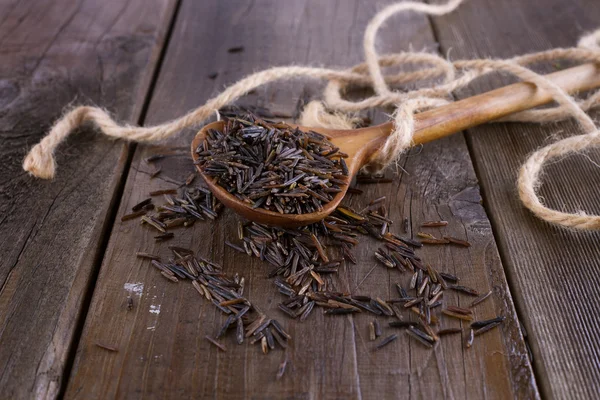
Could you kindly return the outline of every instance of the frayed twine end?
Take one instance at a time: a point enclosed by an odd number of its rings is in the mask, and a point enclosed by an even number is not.
[[[56,163],[54,157],[53,152],[44,150],[41,142],[32,148],[23,161],[23,169],[35,177],[43,179],[54,179],[56,168]]]

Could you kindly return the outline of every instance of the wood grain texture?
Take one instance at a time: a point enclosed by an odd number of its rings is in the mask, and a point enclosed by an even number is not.
[[[40,3],[36,1],[2,1],[0,6],[0,152],[2,171],[0,182],[0,355],[0,398],[54,398],[59,390],[73,337],[97,259],[99,247],[108,222],[105,218],[114,201],[115,191],[124,171],[127,149],[123,144],[98,137],[91,129],[85,128],[58,149],[59,176],[53,181],[35,180],[22,171],[21,163],[27,150],[38,141],[68,103],[98,103],[111,110],[118,110],[117,118],[135,122],[139,116],[173,3],[161,1],[61,1]]]
[[[225,266],[226,271],[246,276],[248,299],[282,322],[293,337],[290,349],[263,355],[257,346],[236,345],[230,335],[223,340],[229,351],[219,352],[203,338],[215,334],[224,319],[212,304],[205,302],[188,282],[173,283],[164,279],[148,262],[135,258],[136,250],[168,256],[167,244],[155,244],[153,232],[133,221],[115,223],[67,389],[67,398],[201,398],[408,398],[536,398],[538,393],[489,223],[481,205],[478,186],[463,137],[459,135],[418,148],[401,162],[406,172],[396,176],[393,184],[362,187],[367,193],[348,202],[357,208],[378,196],[387,195],[390,212],[399,226],[403,216],[409,216],[415,232],[421,221],[442,218],[450,222],[447,228],[430,231],[465,238],[473,243],[472,248],[429,247],[420,252],[435,266],[464,277],[464,284],[495,292],[491,299],[476,309],[478,319],[503,314],[508,318],[503,328],[480,337],[470,351],[462,347],[463,336],[448,338],[433,352],[402,336],[386,349],[375,353],[367,329],[372,316],[329,317],[318,310],[303,323],[288,320],[276,307],[282,299],[267,276],[269,266],[229,249],[223,242],[236,236],[237,215],[227,210],[215,223],[196,223],[193,228],[177,230],[171,244],[191,248]],[[194,107],[228,84],[255,70],[274,65],[297,63],[351,65],[360,61],[363,27],[384,2],[339,1],[323,2],[318,0],[289,2],[266,0],[252,2],[217,1],[183,2],[148,115],[148,124],[173,118]],[[186,154],[195,132],[191,130],[161,146],[137,148],[118,215],[123,215],[152,190],[175,187],[195,169]],[[365,238],[356,251],[358,265],[346,265],[335,279],[338,290],[394,298],[396,281],[408,286],[409,275],[385,269],[372,256],[378,244]],[[405,15],[392,20],[382,35],[382,47],[389,50],[427,47],[435,49],[429,22],[423,16]],[[314,94],[320,86],[302,81],[260,89],[243,101],[291,114],[300,100]],[[180,149],[186,156],[164,159],[160,176],[150,180],[150,167],[143,158],[170,149]],[[285,356],[290,362],[285,376],[277,382],[274,375]],[[448,304],[464,304],[471,300],[448,293]],[[98,341],[118,348],[118,352],[109,352],[95,346]],[[135,299],[134,311],[127,311],[124,304],[129,294]],[[228,47],[244,46],[244,52],[227,53]],[[443,319],[443,326],[461,326],[457,322]],[[392,231],[402,233],[401,227],[395,225]],[[384,328],[384,334],[392,334],[391,328]],[[214,82],[208,76],[219,73]]]
[[[600,234],[569,231],[551,226],[537,219],[522,206],[516,194],[515,184],[518,169],[532,151],[556,139],[580,133],[572,122],[540,126],[531,124],[495,124],[469,130],[468,138],[484,193],[485,203],[492,220],[512,289],[528,334],[541,387],[548,398],[596,398],[600,390],[599,352],[600,336],[597,281],[595,277],[600,267],[597,251],[600,246]],[[582,33],[596,28],[600,19],[600,9],[594,0],[562,1],[558,0],[528,1],[485,1],[467,2],[451,15],[434,20],[434,26],[443,50],[452,49],[452,58],[491,57],[505,57],[557,47],[573,47]],[[600,182],[600,151],[594,150],[552,164],[547,168],[540,194],[550,206],[572,212],[582,209],[590,213],[600,214],[600,202],[594,182]],[[477,83],[472,90],[466,90],[461,97],[506,83],[510,80],[496,76]]]

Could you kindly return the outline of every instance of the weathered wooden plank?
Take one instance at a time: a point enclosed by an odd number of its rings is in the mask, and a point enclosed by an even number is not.
[[[0,182],[0,355],[0,398],[55,398],[62,384],[65,366],[89,286],[98,264],[103,236],[111,221],[106,217],[116,201],[115,195],[124,171],[128,150],[123,144],[98,137],[91,129],[84,129],[59,149],[58,161],[61,166],[57,178],[52,181],[35,180],[24,173],[20,165],[25,153],[44,133],[70,102],[97,103],[117,111],[120,119],[136,122],[139,117],[165,31],[173,10],[173,2],[153,1],[61,1],[42,3],[35,1],[2,2],[0,16],[0,154],[3,161]]]
[[[515,185],[518,169],[528,154],[549,141],[579,133],[572,122],[540,126],[531,124],[497,124],[469,130],[468,138],[506,270],[511,279],[511,287],[527,330],[541,387],[548,398],[596,398],[600,388],[600,372],[598,368],[600,341],[598,319],[596,272],[600,267],[597,251],[600,245],[600,234],[572,232],[550,226],[536,219],[521,205],[516,194]],[[505,57],[557,47],[572,47],[584,32],[596,28],[600,19],[600,9],[593,0],[563,1],[546,0],[534,2],[499,1],[467,2],[451,15],[433,21],[443,51],[451,50],[452,57]],[[555,163],[548,167],[540,193],[550,206],[573,211],[583,209],[591,213],[600,213],[600,205],[596,190],[589,183],[600,181],[600,171],[597,167],[600,152],[596,150]],[[509,81],[496,76],[476,84],[474,90],[486,90]],[[461,95],[469,96],[474,91],[468,90]]]
[[[536,398],[537,391],[487,217],[481,205],[477,183],[463,137],[457,136],[415,150],[401,162],[406,171],[390,185],[364,186],[366,194],[348,201],[358,208],[374,198],[385,194],[393,217],[398,221],[392,230],[401,234],[401,217],[410,215],[413,235],[422,221],[441,218],[450,221],[449,227],[431,232],[468,238],[474,245],[468,249],[444,247],[426,248],[421,253],[436,266],[464,277],[464,282],[483,291],[493,287],[494,296],[476,310],[478,318],[506,315],[508,321],[502,329],[480,337],[472,350],[462,349],[463,336],[447,339],[433,352],[425,350],[404,336],[384,350],[373,353],[374,344],[368,341],[367,325],[373,318],[369,316],[329,317],[316,310],[304,323],[289,320],[276,308],[282,297],[267,277],[269,266],[227,248],[222,241],[236,237],[237,216],[227,211],[214,223],[196,223],[193,228],[175,231],[176,237],[168,243],[191,248],[225,266],[226,271],[246,276],[248,298],[284,324],[293,337],[291,348],[264,356],[258,347],[236,345],[230,335],[223,340],[229,350],[224,354],[204,340],[205,335],[214,335],[224,319],[214,306],[200,298],[189,282],[174,284],[164,279],[147,262],[135,258],[136,250],[169,256],[166,244],[155,244],[152,232],[133,221],[115,223],[67,391],[69,398],[145,397],[293,398],[482,398]],[[351,65],[361,60],[362,33],[369,19],[383,3],[302,1],[287,3],[265,0],[249,4],[238,1],[184,2],[148,114],[150,124],[170,119],[193,107],[227,84],[259,68],[290,63]],[[186,153],[194,132],[188,132],[160,147],[142,147],[136,152],[119,212],[121,216],[155,189],[176,187],[193,169],[188,157],[166,158],[162,164],[163,173],[153,180],[148,175],[154,168],[143,161],[146,157],[175,147]],[[360,263],[346,266],[334,280],[338,289],[356,294],[364,293],[385,298],[396,297],[394,283],[399,281],[407,288],[409,276],[383,268],[372,257],[378,243],[365,239],[355,251]],[[435,47],[428,20],[422,16],[406,15],[394,19],[381,37],[386,50]],[[244,101],[292,114],[301,92],[313,93],[316,86],[304,82],[261,89]],[[291,363],[282,380],[274,380],[279,364],[286,356]],[[448,294],[448,304],[464,304],[471,300]],[[119,352],[108,352],[94,345],[98,341],[117,347]],[[124,306],[127,295],[132,295],[137,305],[129,313]],[[228,47],[244,46],[244,52],[227,53]],[[443,319],[444,326],[461,326],[457,322]],[[214,82],[207,76],[219,73]],[[384,328],[385,335],[394,331]]]

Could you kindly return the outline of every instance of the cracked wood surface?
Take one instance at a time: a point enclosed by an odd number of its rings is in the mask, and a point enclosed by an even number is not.
[[[224,319],[212,304],[205,302],[188,282],[169,283],[146,262],[134,257],[137,250],[168,256],[167,245],[154,243],[154,233],[133,220],[114,224],[67,390],[67,398],[196,398],[201,396],[217,398],[537,398],[537,390],[488,219],[480,201],[479,188],[462,134],[413,150],[402,162],[405,172],[395,176],[393,184],[364,186],[365,194],[348,198],[349,205],[359,208],[375,197],[386,195],[391,215],[397,222],[392,229],[400,234],[402,217],[409,216],[413,235],[424,220],[446,219],[450,225],[431,232],[466,238],[473,244],[471,248],[431,247],[420,252],[432,265],[465,278],[463,282],[482,291],[493,289],[493,297],[475,310],[478,319],[503,314],[508,318],[503,327],[478,338],[473,349],[463,349],[463,337],[446,338],[435,351],[427,351],[403,335],[383,351],[373,352],[374,343],[368,341],[369,315],[329,317],[317,310],[303,323],[289,320],[276,309],[282,298],[266,275],[270,269],[266,264],[228,249],[222,241],[236,236],[237,216],[226,210],[215,223],[199,222],[192,228],[174,231],[177,237],[168,243],[187,247],[225,266],[226,271],[246,276],[248,298],[284,324],[294,338],[286,354],[281,349],[264,357],[257,346],[236,345],[230,335],[224,341],[229,350],[224,354],[204,340],[205,335],[214,335]],[[362,37],[368,19],[387,2],[335,1],[213,1],[183,1],[148,113],[148,125],[181,115],[247,73],[273,65],[300,64],[351,65],[360,61]],[[123,215],[152,190],[175,187],[194,170],[186,151],[195,132],[188,132],[160,146],[137,147],[117,216]],[[375,261],[372,253],[379,244],[365,238],[355,251],[359,263],[346,265],[334,279],[339,290],[388,298],[395,296],[394,283],[408,284],[409,275],[387,270]],[[382,48],[387,51],[424,47],[436,50],[428,19],[413,14],[395,17],[381,35]],[[301,98],[313,96],[319,86],[304,81],[261,88],[243,101],[291,114]],[[143,158],[176,147],[187,156],[164,159],[160,176],[150,180],[151,167]],[[291,361],[282,380],[275,381],[276,370],[285,356]],[[462,304],[471,300],[448,292],[449,304]],[[119,348],[116,353],[96,347],[97,341]],[[126,311],[125,304],[128,295],[134,296],[134,311]],[[458,322],[443,319],[443,327],[461,326]],[[244,46],[244,52],[228,53],[227,48]]]
[[[537,219],[522,206],[516,194],[515,184],[518,170],[528,154],[551,141],[582,133],[572,122],[555,124],[493,124],[469,130],[468,139],[483,189],[486,207],[493,223],[507,274],[511,279],[511,288],[528,334],[540,386],[546,398],[597,398],[600,391],[600,335],[597,280],[597,272],[600,268],[600,234],[596,232],[575,232],[553,227]],[[496,1],[484,0],[478,2],[468,1],[454,13],[433,21],[443,51],[451,50],[452,58],[496,57],[501,58],[558,47],[574,47],[581,35],[598,27],[600,12],[597,0]],[[549,206],[574,212],[580,210],[595,214],[600,214],[600,202],[595,183],[600,182],[600,151],[592,150],[551,164],[547,167],[540,193]],[[474,88],[477,92],[508,83],[508,79],[495,76],[477,83]],[[463,97],[473,95],[474,89],[462,92]]]
[[[137,122],[173,6],[172,2],[139,0],[79,1],[64,0],[49,2],[7,0],[0,3],[0,150],[3,162],[0,183],[0,372],[0,398],[55,398],[60,389],[83,307],[87,307],[86,299],[110,221],[106,219],[114,205],[116,189],[124,172],[127,150],[124,144],[99,137],[90,129],[83,129],[58,150],[59,175],[52,181],[35,180],[24,173],[20,165],[26,151],[37,142],[70,102],[97,104],[116,111],[119,119]]]

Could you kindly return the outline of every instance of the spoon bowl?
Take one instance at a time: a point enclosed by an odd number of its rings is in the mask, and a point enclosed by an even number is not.
[[[286,227],[299,227],[320,221],[333,212],[340,204],[347,192],[351,180],[363,166],[367,164],[381,147],[393,129],[393,122],[388,122],[377,126],[351,130],[339,130],[305,127],[292,124],[287,124],[303,131],[311,130],[324,135],[343,152],[347,154],[346,163],[349,171],[345,184],[340,187],[341,191],[319,211],[305,214],[283,214],[259,208],[253,208],[215,183],[215,179],[204,174],[197,162],[196,167],[212,193],[225,205],[247,219],[258,223]],[[475,96],[415,115],[415,131],[413,137],[413,144],[423,144],[508,115],[553,101],[552,96],[531,83],[521,82]],[[585,64],[546,75],[548,79],[569,93],[580,92],[592,89],[600,86],[600,67],[594,64]],[[192,159],[196,162],[200,159],[195,151],[203,141],[209,129],[223,131],[224,121],[217,121],[204,126],[196,135],[191,144]]]
[[[342,148],[344,152],[348,154],[347,163],[349,173],[346,184],[340,186],[341,192],[338,192],[330,202],[326,203],[320,211],[303,214],[283,214],[259,208],[253,208],[248,204],[241,201],[222,187],[215,183],[215,178],[204,174],[201,168],[196,164],[197,169],[205,181],[209,189],[223,204],[242,216],[257,223],[287,227],[296,227],[318,222],[334,211],[344,198],[352,178],[364,164],[363,159],[372,153],[365,144],[361,131],[372,134],[373,128],[366,128],[354,130],[332,130],[320,128],[309,128],[292,124],[287,125],[305,131],[311,130],[324,135],[336,146]],[[224,121],[216,121],[205,126],[198,132],[192,142],[191,148],[193,160],[197,162],[199,158],[195,151],[204,140],[207,131],[211,129],[222,131],[224,127]],[[378,135],[372,135],[373,147],[377,148],[389,133],[382,133]]]

